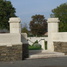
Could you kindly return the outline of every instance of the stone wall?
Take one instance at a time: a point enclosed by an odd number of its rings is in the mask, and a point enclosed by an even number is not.
[[[4,33],[6,34],[2,33],[4,34],[0,34],[0,46],[5,46],[3,45],[10,46],[11,46],[15,44],[15,45],[18,44],[22,44],[21,39],[21,34],[17,33],[19,34],[15,33]]]
[[[11,61],[22,60],[22,53],[23,55],[22,49],[22,45],[13,45],[11,46],[0,46],[0,61]]]
[[[59,32],[55,33],[52,33],[54,43],[55,42],[67,42],[67,32]]]
[[[43,40],[48,41],[48,37],[27,37],[27,38],[29,45],[32,45],[37,39],[39,42],[40,44],[40,40],[45,39]]]
[[[21,22],[20,18],[14,17],[10,18],[9,17],[9,21],[10,25],[9,23],[10,27],[10,33],[3,34],[5,33],[1,34],[0,35],[0,61],[11,61],[22,60],[26,58],[27,58],[29,53],[28,52],[28,48],[27,35],[25,34],[21,34],[21,26],[20,22]]]
[[[67,56],[67,42],[54,42],[54,51],[58,52],[62,52],[66,54]]]

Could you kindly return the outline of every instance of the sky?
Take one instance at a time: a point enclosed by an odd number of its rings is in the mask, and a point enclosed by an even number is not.
[[[14,6],[16,10],[16,14],[21,20],[22,24],[25,23],[29,24],[29,23],[32,19],[31,18],[32,16],[37,14],[44,15],[44,16],[46,19],[50,18],[51,10],[55,8],[61,4],[66,3],[67,1],[67,0],[8,0],[11,1],[13,6]]]

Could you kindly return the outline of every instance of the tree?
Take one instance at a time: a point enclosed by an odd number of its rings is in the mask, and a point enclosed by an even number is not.
[[[21,32],[23,33],[27,33],[28,35],[29,30],[28,32],[28,27],[27,23],[23,23],[22,25],[22,29]]]
[[[23,27],[21,31],[23,33],[27,33],[28,35],[28,31],[26,27]]]
[[[0,29],[8,29],[9,28],[9,24],[8,21],[10,17],[15,17],[16,16],[15,13],[16,12],[14,7],[13,6],[10,1],[0,0]]]
[[[32,21],[30,21],[30,28],[33,35],[39,35],[37,36],[44,35],[47,30],[47,23],[45,18],[44,15],[35,15],[31,17],[32,19]]]
[[[63,3],[65,4],[62,4],[56,8],[52,10],[53,13],[55,17],[58,17],[60,21],[59,26],[59,31],[62,32],[67,32],[67,3]]]

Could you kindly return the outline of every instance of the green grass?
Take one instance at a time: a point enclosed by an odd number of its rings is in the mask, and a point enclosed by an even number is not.
[[[41,46],[39,45],[31,45],[33,46],[29,45],[28,49],[31,50],[41,50]]]

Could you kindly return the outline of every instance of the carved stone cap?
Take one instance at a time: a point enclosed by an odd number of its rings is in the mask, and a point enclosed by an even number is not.
[[[61,21],[57,18],[48,18],[47,22],[50,23],[56,23]]]
[[[12,23],[20,23],[21,22],[20,18],[16,17],[11,17],[10,19],[9,17],[9,22]]]

